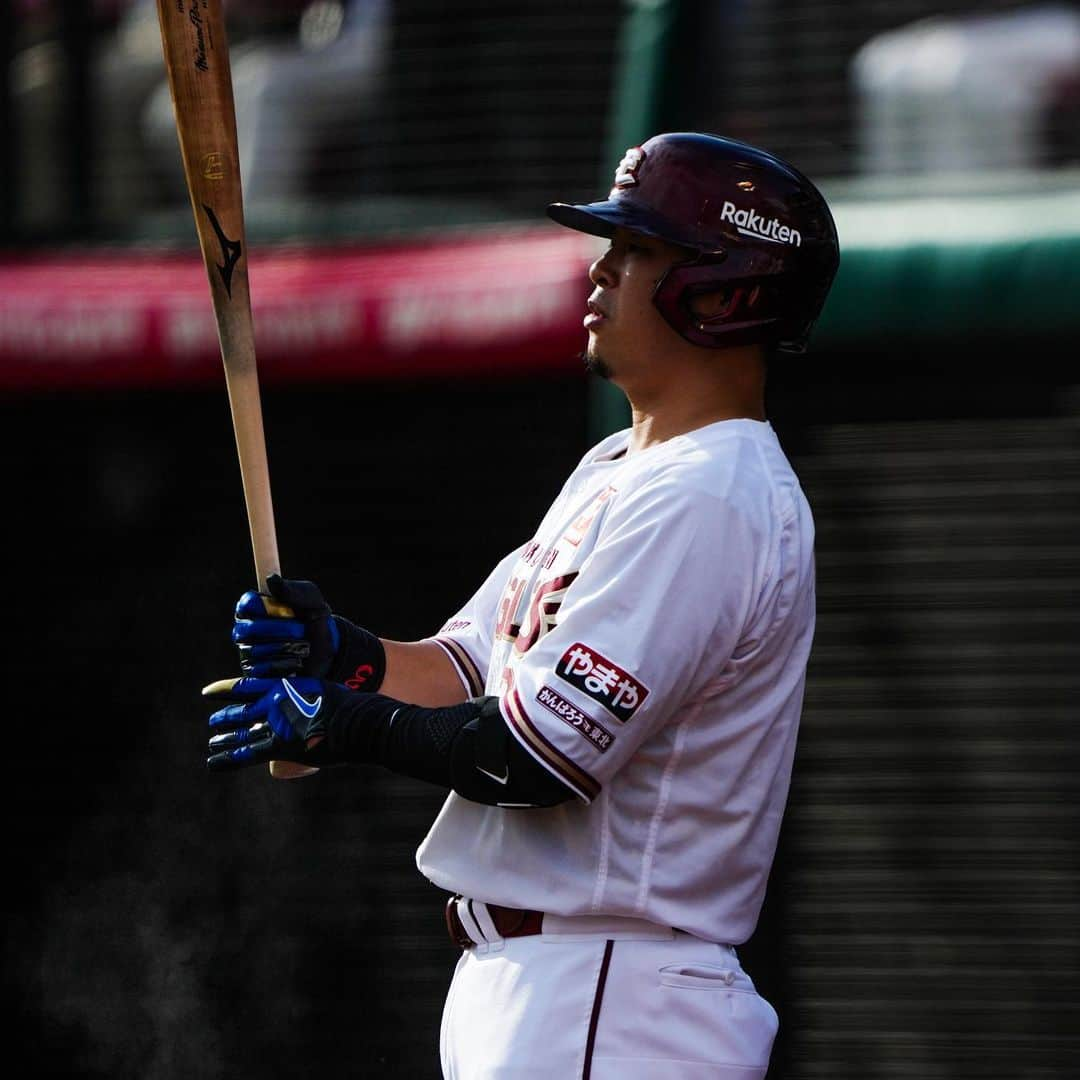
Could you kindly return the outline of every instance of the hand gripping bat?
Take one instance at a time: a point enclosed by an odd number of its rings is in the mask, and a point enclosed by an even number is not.
[[[257,587],[263,591],[268,574],[280,572],[257,374],[248,277],[234,100],[222,0],[157,0],[165,63],[172,94],[184,169],[214,307],[235,434],[256,569]],[[301,777],[317,770],[287,762],[270,762],[270,772],[277,778]]]

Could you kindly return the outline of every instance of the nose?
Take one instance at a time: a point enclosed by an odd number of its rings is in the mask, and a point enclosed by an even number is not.
[[[611,288],[617,284],[618,278],[612,263],[613,253],[613,246],[607,248],[604,253],[593,262],[589,269],[589,276],[592,283],[598,287]]]

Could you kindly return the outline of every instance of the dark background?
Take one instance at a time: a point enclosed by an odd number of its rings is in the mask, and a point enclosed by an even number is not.
[[[227,632],[235,596],[250,584],[250,557],[224,395],[210,392],[12,397],[0,403],[13,556],[8,565],[10,748],[6,971],[13,1055],[24,1075],[111,1077],[437,1076],[438,1013],[456,954],[443,935],[440,894],[415,872],[412,854],[442,800],[439,791],[371,769],[338,769],[286,784],[257,771],[207,778],[200,685],[235,669]],[[742,958],[783,1019],[771,1077],[1066,1077],[1076,1044],[1076,580],[1075,530],[1080,469],[1074,375],[1062,351],[1045,341],[1020,376],[1000,367],[1001,346],[956,353],[815,354],[777,367],[770,390],[772,417],[817,510],[820,614],[791,803],[763,920]],[[336,607],[389,637],[416,638],[435,631],[508,548],[526,538],[587,443],[585,382],[564,379],[268,389],[265,404],[283,562],[288,571],[317,578]]]

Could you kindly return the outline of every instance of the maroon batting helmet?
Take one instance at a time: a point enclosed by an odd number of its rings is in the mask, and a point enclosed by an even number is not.
[[[547,212],[558,224],[610,239],[619,226],[694,250],[697,256],[672,266],[657,284],[652,299],[667,322],[687,341],[712,348],[763,342],[788,352],[803,353],[811,329],[824,303],[839,262],[839,247],[833,218],[823,196],[803,174],[775,156],[739,141],[705,134],[675,133],[658,135],[627,151],[616,171],[614,185],[606,200],[583,205],[553,203]],[[722,313],[705,318],[692,311],[694,296],[725,290],[727,297]]]

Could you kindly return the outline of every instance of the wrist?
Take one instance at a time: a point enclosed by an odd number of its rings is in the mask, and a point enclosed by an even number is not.
[[[382,685],[386,670],[386,654],[382,641],[375,635],[340,616],[329,616],[331,637],[336,639],[333,658],[326,676],[331,681],[342,684],[352,690],[375,694]]]
[[[329,760],[341,763],[377,764],[399,773],[449,787],[452,749],[459,732],[478,715],[480,707],[475,700],[447,707],[431,708],[409,704],[377,693],[351,692],[338,685],[329,691],[333,705],[327,724],[323,752]]]
[[[329,759],[336,763],[378,763],[384,734],[393,724],[394,715],[403,703],[379,694],[352,691],[335,684],[329,692],[332,708],[326,725],[323,749]]]

